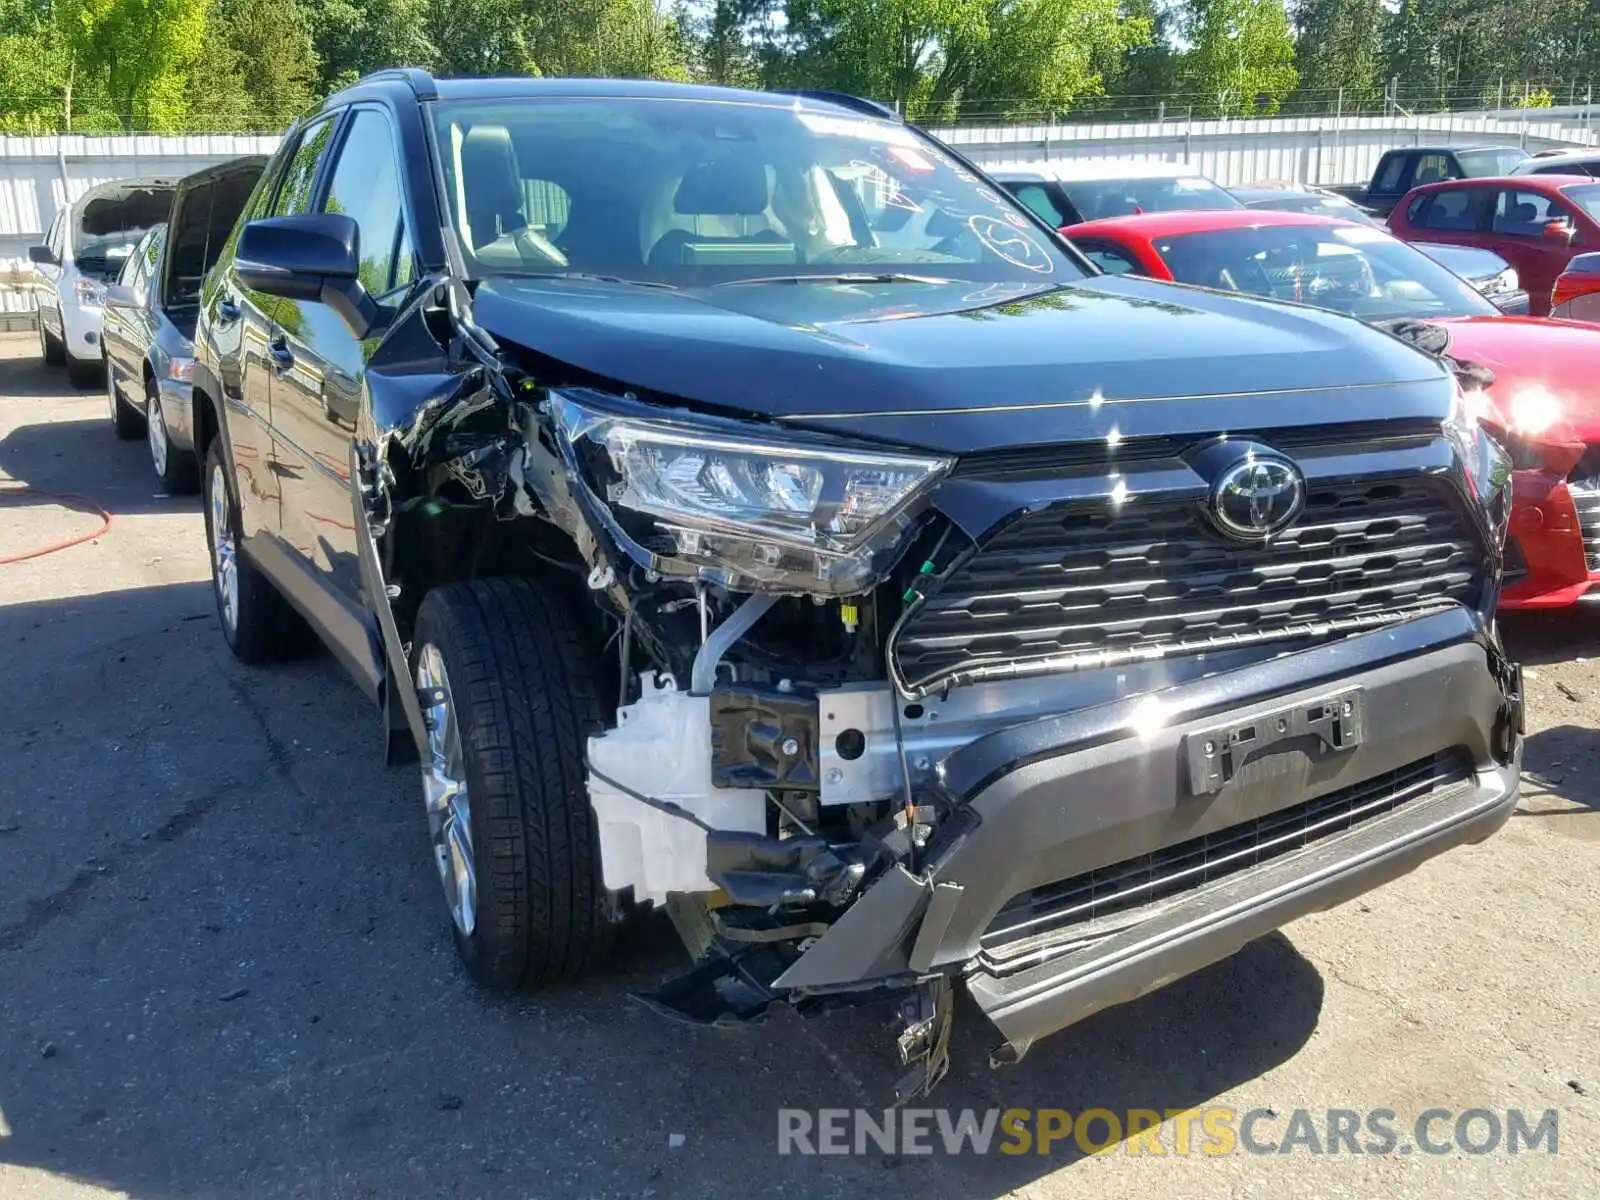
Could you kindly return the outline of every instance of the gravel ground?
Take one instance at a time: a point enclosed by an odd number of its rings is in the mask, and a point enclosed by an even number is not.
[[[662,925],[642,928],[613,972],[583,985],[496,999],[471,990],[454,961],[412,771],[383,768],[377,718],[329,658],[249,671],[226,654],[211,605],[198,500],[157,495],[144,444],[116,441],[100,394],[78,393],[38,364],[31,336],[0,337],[0,490],[0,531],[0,557],[97,527],[97,519],[40,493],[79,492],[115,516],[99,539],[0,570],[0,864],[0,1197],[639,1197],[852,1196],[881,1189],[932,1197],[1600,1195],[1600,691],[1600,611],[1505,622],[1529,673],[1530,729],[1523,803],[1504,831],[1339,910],[1305,919],[1204,973],[1040,1043],[1020,1066],[992,1074],[985,1060],[994,1040],[975,1019],[956,1031],[952,1075],[934,1099],[951,1108],[1029,1107],[1394,1109],[1403,1124],[1427,1107],[1559,1110],[1558,1153],[1414,1155],[1081,1155],[800,1158],[777,1155],[777,1109],[883,1105],[895,1074],[881,1013],[862,1009],[807,1022],[779,1013],[763,1029],[709,1032],[664,1025],[627,996],[678,965]]]

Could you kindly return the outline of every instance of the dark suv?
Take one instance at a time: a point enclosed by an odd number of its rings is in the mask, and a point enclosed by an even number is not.
[[[391,759],[420,754],[427,821],[461,956],[473,978],[494,987],[577,975],[595,964],[631,909],[666,908],[697,964],[651,997],[658,1006],[702,1020],[756,1015],[777,999],[810,1005],[898,994],[908,1095],[943,1072],[953,984],[964,984],[1018,1056],[1035,1038],[1219,958],[1297,915],[1338,903],[1502,824],[1515,800],[1520,752],[1521,687],[1492,626],[1507,508],[1507,464],[1445,364],[1388,335],[1313,309],[1098,273],[1042,222],[949,149],[864,101],[623,81],[434,79],[397,70],[363,79],[288,133],[204,291],[194,388],[218,606],[227,642],[248,663],[299,647],[308,622],[382,709]]]

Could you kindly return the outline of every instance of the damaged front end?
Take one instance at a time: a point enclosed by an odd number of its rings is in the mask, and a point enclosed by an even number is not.
[[[473,325],[467,289],[444,283],[389,336],[371,368],[372,410],[357,449],[364,578],[380,609],[391,679],[404,679],[412,616],[431,586],[504,572],[538,577],[592,617],[592,650],[614,682],[615,725],[588,742],[587,769],[605,887],[619,902],[666,908],[697,964],[646,999],[660,1010],[703,1023],[756,1018],[777,1000],[806,1007],[884,997],[899,1004],[902,1099],[924,1092],[946,1071],[953,986],[962,982],[1005,1037],[994,1061],[1015,1061],[1037,1037],[1205,965],[1303,912],[1334,904],[1506,819],[1521,741],[1520,682],[1493,635],[1504,484],[1475,430],[1452,429],[1445,379],[1411,394],[1413,411],[1388,430],[1322,425],[1252,434],[1146,439],[1108,468],[1106,444],[956,459],[820,436],[655,402],[495,340]],[[1211,517],[1219,481],[1242,462],[1283,461],[1303,479],[1303,499],[1273,536],[1239,540]],[[391,731],[424,737],[414,694],[387,696]]]

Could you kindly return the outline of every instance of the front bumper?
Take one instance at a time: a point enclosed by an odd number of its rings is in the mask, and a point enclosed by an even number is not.
[[[900,866],[878,879],[773,985],[801,996],[957,972],[1018,1055],[1039,1037],[1212,963],[1297,916],[1334,905],[1377,886],[1451,846],[1485,838],[1507,819],[1517,797],[1521,720],[1520,681],[1474,614],[1458,609],[1139,697],[1023,723],[978,739],[950,756],[943,768],[945,787],[964,802],[930,847],[918,875]],[[1038,940],[1021,968],[1009,969],[985,949],[985,938],[1007,902],[1031,891],[1205,839],[1444,754],[1463,763],[1463,778],[1289,853],[1121,913],[1109,926],[1072,928]],[[1192,736],[1321,704],[1357,689],[1363,698],[1365,735],[1352,748],[1325,751],[1291,737],[1242,763],[1219,789],[1195,795],[1187,756]]]
[[[1582,497],[1585,509],[1581,512],[1569,482],[1542,471],[1526,470],[1513,473],[1514,497],[1509,529],[1508,555],[1521,570],[1514,579],[1510,573],[1498,605],[1502,611],[1564,607],[1579,602],[1600,580],[1600,572],[1590,571],[1591,555],[1600,551],[1600,507],[1589,513],[1596,500],[1592,493]],[[1586,538],[1585,514],[1593,527]]]
[[[98,306],[82,306],[69,297],[63,297],[61,304],[62,336],[67,353],[74,359],[84,362],[98,361],[102,356],[101,337],[103,310]]]

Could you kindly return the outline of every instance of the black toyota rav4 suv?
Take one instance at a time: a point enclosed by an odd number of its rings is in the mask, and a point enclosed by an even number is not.
[[[1450,367],[1394,336],[1309,308],[1097,273],[1051,230],[951,150],[864,101],[624,81],[446,80],[394,70],[358,82],[289,132],[205,288],[194,391],[218,609],[227,643],[248,663],[292,650],[314,629],[382,710],[390,759],[419,758],[427,824],[459,950],[472,977],[492,987],[578,975],[596,963],[629,913],[651,904],[669,912],[694,961],[650,1001],[702,1021],[886,995],[897,999],[908,1095],[943,1072],[953,987],[963,986],[1004,1036],[996,1060],[1020,1056],[1036,1038],[1220,958],[1295,916],[1341,902],[1502,824],[1515,800],[1521,739],[1520,685],[1493,626],[1507,506],[1507,462]]]

